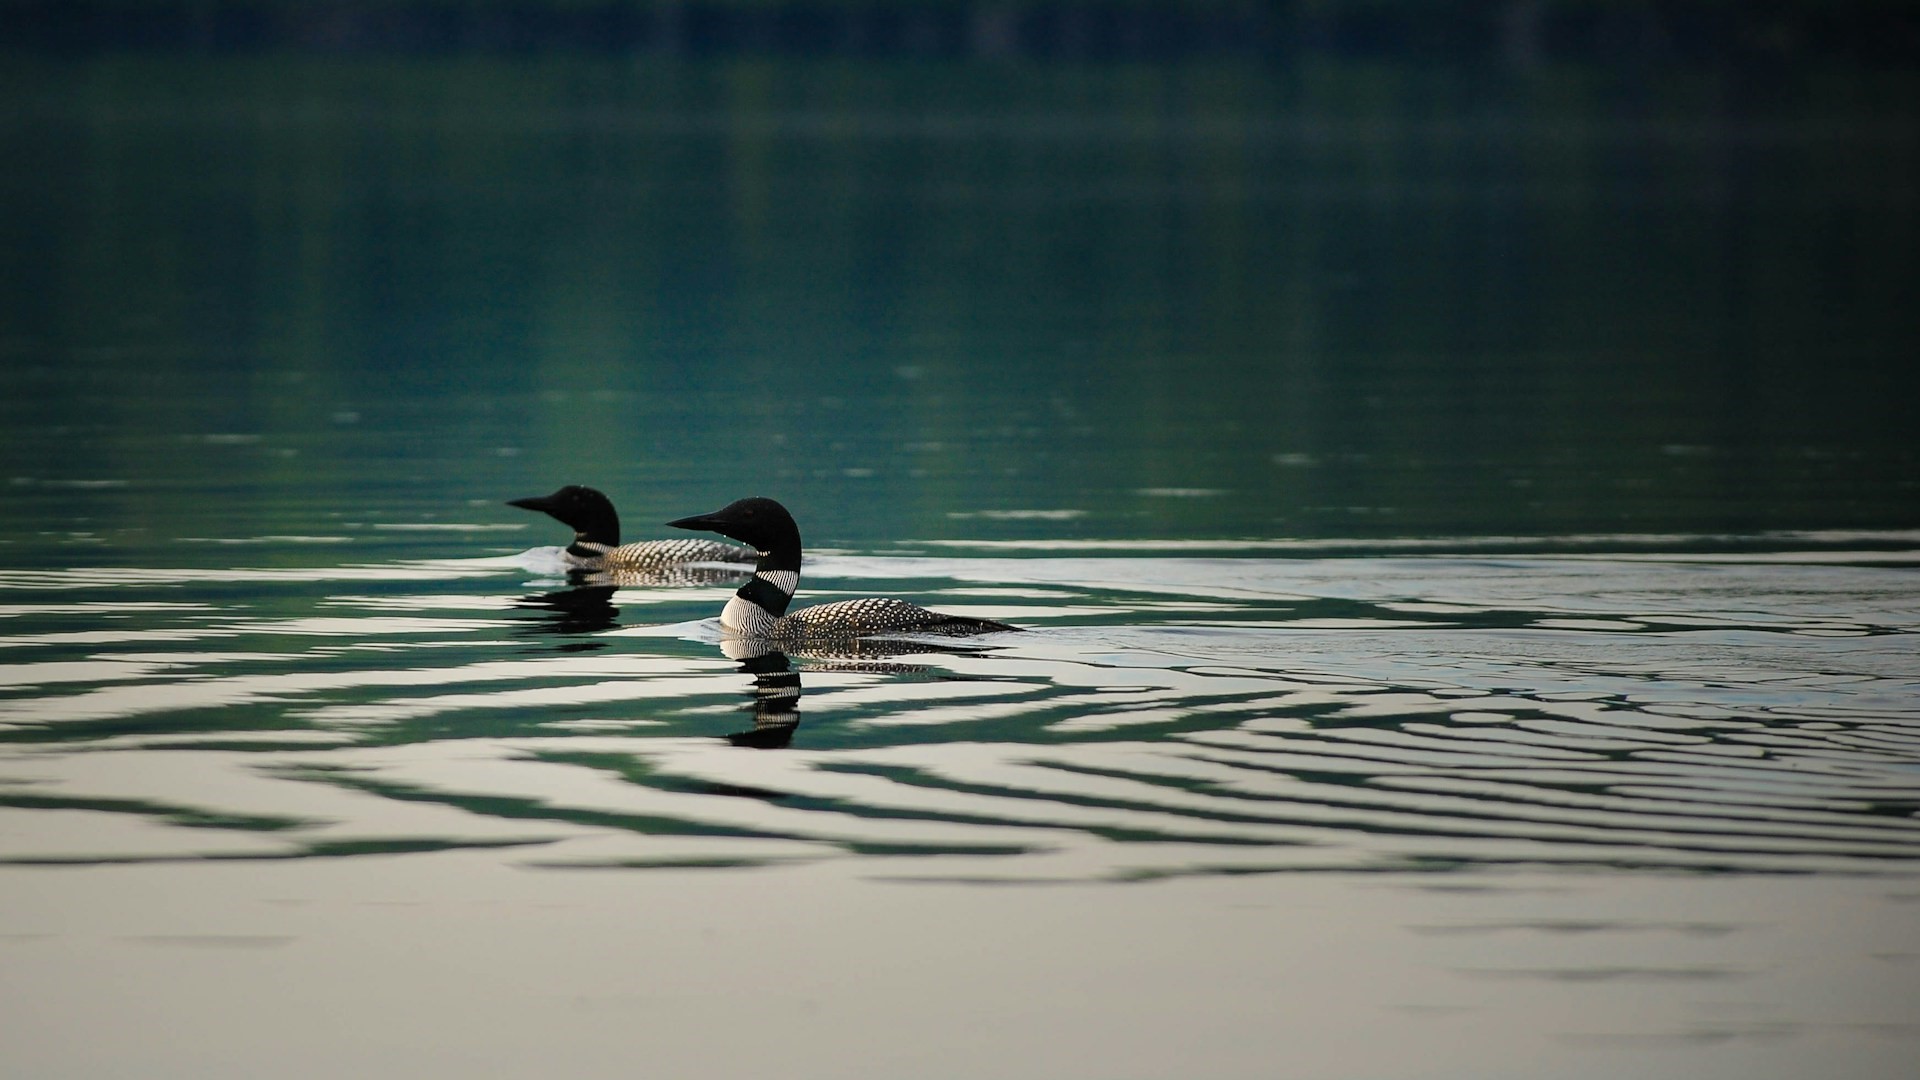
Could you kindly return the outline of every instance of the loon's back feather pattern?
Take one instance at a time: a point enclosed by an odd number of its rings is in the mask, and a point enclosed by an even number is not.
[[[1018,629],[1008,624],[936,612],[902,600],[879,597],[867,597],[810,606],[791,613],[775,621],[771,636],[784,640],[834,639],[889,632],[964,635]]]
[[[565,550],[565,558],[570,571],[613,574],[634,573],[649,575],[693,563],[753,564],[760,554],[753,549],[706,539],[666,539],[620,544],[620,520],[610,500],[598,490],[580,485],[567,485],[546,496],[510,500],[509,505],[544,513],[576,530],[573,541]]]
[[[698,539],[640,541],[614,547],[578,541],[569,552],[569,562],[583,570],[650,570],[678,564],[703,562],[752,563],[757,555],[751,549],[723,542]]]
[[[756,497],[738,500],[717,511],[668,522],[670,527],[711,531],[750,544],[759,555],[753,577],[729,599],[720,616],[721,629],[735,640],[764,640],[787,644],[844,641],[864,636],[895,634],[967,635],[1019,630],[1006,623],[936,612],[893,598],[863,598],[815,605],[790,613],[786,610],[799,584],[803,549],[800,532],[789,511],[774,500]]]

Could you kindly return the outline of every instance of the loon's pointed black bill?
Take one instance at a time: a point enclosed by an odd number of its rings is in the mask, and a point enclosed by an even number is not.
[[[667,522],[668,527],[699,531],[720,532],[722,522],[718,513],[711,513],[686,517]]]
[[[553,505],[553,496],[541,496],[516,499],[507,501],[506,505],[518,507],[541,512],[551,512]]]

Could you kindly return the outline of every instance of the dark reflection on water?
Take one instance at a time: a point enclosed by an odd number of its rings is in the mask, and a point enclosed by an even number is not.
[[[475,506],[567,478],[613,490],[636,525],[754,492],[782,497],[828,542],[867,548],[910,538],[1369,537],[1914,526],[1913,341],[1919,338],[1913,72],[1808,65],[1781,94],[1743,70],[1475,69],[1359,63],[1015,66],[764,58],[634,64],[588,58],[341,59],[100,55],[10,58],[0,208],[0,456],[10,554],[46,566],[71,551],[148,566],[136,553],[194,536],[196,565],[225,564],[230,544],[282,536],[273,559],[325,562],[342,542],[380,557],[436,554],[450,537],[369,527],[499,524]]]
[[[726,736],[733,745],[768,749],[789,747],[799,723],[799,705],[804,685],[789,653],[762,641],[723,639],[719,646],[725,655],[740,662],[740,670],[753,676],[750,707],[754,720],[754,729]],[[788,648],[818,671],[843,674],[856,673],[875,675],[941,677],[943,669],[896,660],[902,656],[977,656],[995,651],[993,646],[975,646],[946,637],[936,641],[876,638]]]
[[[785,653],[775,650],[739,656],[741,670],[753,676],[752,702],[750,706],[753,722],[752,729],[731,734],[726,737],[732,745],[764,749],[776,749],[788,746],[800,721],[799,704],[802,691],[801,677]]]
[[[527,622],[520,631],[529,634],[574,636],[589,634],[614,627],[620,611],[611,601],[618,588],[612,585],[585,586],[520,598],[514,601],[516,607],[541,613],[541,618]],[[573,650],[602,649],[606,643],[597,641],[564,642],[559,648]]]

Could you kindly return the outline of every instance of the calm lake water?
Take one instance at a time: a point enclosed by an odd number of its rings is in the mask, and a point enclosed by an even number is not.
[[[1141,65],[718,59],[179,57],[126,54],[0,64],[0,939],[0,1066],[19,1076],[653,1075],[1231,1077],[1907,1077],[1920,1048],[1920,442],[1915,435],[1920,129],[1910,73],[1548,69],[1483,73],[1379,63]],[[573,481],[608,491],[634,540],[747,493],[786,501],[809,541],[803,601],[881,594],[1018,623],[1025,634],[742,662],[714,634],[728,579],[574,591],[554,562],[564,528],[502,504]]]

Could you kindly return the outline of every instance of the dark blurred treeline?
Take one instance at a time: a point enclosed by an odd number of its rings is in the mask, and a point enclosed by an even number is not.
[[[1060,60],[1155,60],[1211,56],[1284,57],[1301,54],[1449,63],[1629,62],[1769,64],[1819,59],[1905,65],[1920,59],[1920,5],[1882,0],[1852,2],[1703,0],[1664,3],[1605,0],[1132,0],[546,0],[0,0],[0,47],[57,51],[116,49],[405,53],[574,51],[704,56],[736,53]]]

